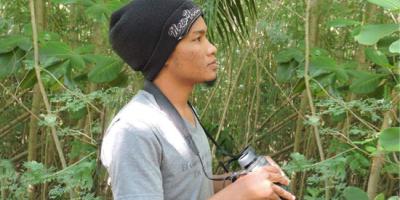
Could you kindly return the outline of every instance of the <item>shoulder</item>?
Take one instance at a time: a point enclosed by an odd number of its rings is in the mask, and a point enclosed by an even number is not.
[[[102,142],[101,153],[101,157],[103,164],[107,167],[110,163],[114,153],[135,147],[146,145],[147,146],[151,146],[155,148],[160,145],[156,134],[157,130],[157,125],[163,114],[159,108],[152,95],[144,91],[139,91],[132,99],[132,100],[125,105],[112,120],[107,129]],[[127,147],[133,147],[131,148],[125,148]]]

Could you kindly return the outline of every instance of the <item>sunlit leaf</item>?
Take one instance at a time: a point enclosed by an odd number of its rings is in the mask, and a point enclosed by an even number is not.
[[[383,131],[382,132],[379,136],[379,141],[382,147],[385,151],[400,151],[400,127],[390,127],[392,128],[388,128]]]
[[[398,30],[399,30],[399,25],[397,24],[377,24],[373,25],[368,25],[362,26],[360,31],[358,35],[355,36],[356,41],[357,41],[361,44],[368,45],[372,45],[376,43],[382,38],[389,35]]]
[[[389,51],[392,53],[400,53],[400,39],[392,43],[389,47]]]
[[[366,0],[369,2],[377,5],[382,7],[386,9],[393,10],[399,10],[400,8],[400,1],[398,0]]]
[[[360,188],[348,186],[343,192],[343,195],[346,200],[367,200],[369,199],[367,193],[360,189]]]

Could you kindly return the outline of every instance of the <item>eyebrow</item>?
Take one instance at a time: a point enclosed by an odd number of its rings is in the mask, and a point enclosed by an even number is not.
[[[201,30],[196,30],[191,33],[195,34],[199,34],[202,35],[206,33],[206,30],[204,29],[199,29]]]

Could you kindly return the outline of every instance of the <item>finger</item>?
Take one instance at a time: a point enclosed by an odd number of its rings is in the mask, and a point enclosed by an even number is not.
[[[281,200],[281,198],[275,193],[273,193],[269,196],[268,196],[267,200]]]
[[[280,183],[284,185],[289,185],[289,180],[285,177],[281,175],[278,173],[270,173],[267,175],[267,179],[274,183]]]
[[[276,167],[280,170],[281,174],[287,178],[288,178],[286,175],[277,163],[269,156],[265,156],[266,159],[271,165]]]
[[[272,186],[273,191],[278,195],[284,199],[291,200],[295,200],[295,196],[290,193],[282,188],[274,184]]]
[[[278,164],[269,156],[265,156],[266,160],[271,164],[269,165],[275,166],[279,168],[280,168]]]
[[[263,172],[272,173],[281,173],[280,169],[276,167],[271,165],[266,165],[268,166],[264,166],[262,169],[265,171]]]

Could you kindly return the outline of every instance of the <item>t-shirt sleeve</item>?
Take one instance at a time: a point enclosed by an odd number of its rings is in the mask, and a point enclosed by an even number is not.
[[[162,200],[163,196],[162,175],[160,170],[162,155],[162,148],[156,136],[150,127],[139,123],[133,127],[133,126],[118,122],[108,129],[108,137],[113,137],[112,147],[111,160],[108,170],[111,181],[112,192],[115,200]]]

